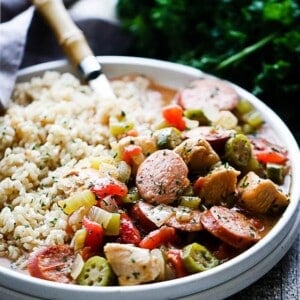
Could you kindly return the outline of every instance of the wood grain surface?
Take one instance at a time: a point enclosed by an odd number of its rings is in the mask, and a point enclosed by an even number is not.
[[[300,300],[300,263],[299,259],[300,247],[300,233],[287,253],[276,266],[272,268],[270,272],[269,272],[253,284],[247,288],[232,296],[227,298],[226,300]]]

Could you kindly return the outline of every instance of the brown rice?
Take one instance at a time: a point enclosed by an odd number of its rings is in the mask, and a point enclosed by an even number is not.
[[[25,267],[25,254],[44,244],[62,244],[69,240],[65,231],[67,217],[57,205],[57,201],[66,197],[83,183],[74,177],[67,176],[74,168],[86,165],[89,158],[108,155],[108,145],[111,141],[107,124],[107,120],[111,114],[116,113],[116,107],[131,116],[139,130],[147,131],[145,124],[154,124],[159,116],[160,106],[156,104],[156,111],[152,103],[158,99],[160,94],[147,90],[150,81],[142,77],[138,77],[132,82],[125,82],[121,80],[116,80],[111,83],[117,95],[118,106],[110,99],[99,99],[87,85],[82,85],[76,77],[68,73],[61,74],[50,70],[41,77],[32,78],[30,82],[20,83],[15,88],[11,105],[6,114],[0,120],[0,256],[7,257]]]

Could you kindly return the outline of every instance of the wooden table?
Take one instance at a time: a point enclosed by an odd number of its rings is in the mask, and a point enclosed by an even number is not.
[[[299,258],[300,248],[300,233],[290,249],[287,253],[275,267],[269,272],[252,285],[236,294],[226,299],[227,300],[289,300],[300,300],[300,262]]]

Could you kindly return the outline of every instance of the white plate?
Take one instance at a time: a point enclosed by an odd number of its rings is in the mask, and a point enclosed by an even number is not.
[[[300,187],[292,183],[291,190],[291,202],[274,228],[260,241],[248,250],[231,260],[208,271],[183,278],[169,281],[136,286],[114,287],[93,287],[68,285],[42,280],[25,275],[4,267],[0,267],[0,281],[3,293],[11,293],[9,298],[14,300],[13,293],[25,294],[45,299],[67,299],[71,298],[75,300],[87,299],[91,300],[104,298],[116,300],[137,299],[173,299],[177,298],[196,299],[206,299],[210,296],[216,299],[221,299],[237,292],[249,285],[262,276],[272,268],[288,250],[297,235],[300,221],[298,208],[300,196]],[[193,68],[168,62],[150,59],[131,57],[105,56],[99,59],[108,78],[128,73],[140,73],[158,80],[162,84],[177,88],[183,86],[193,79],[206,75]],[[300,183],[300,168],[295,168],[300,162],[300,156],[298,146],[293,136],[287,127],[277,115],[261,101],[240,87],[233,85],[241,96],[250,100],[261,113],[266,121],[272,124],[273,129],[283,145],[287,146],[290,156],[292,168],[292,182]],[[71,71],[66,61],[58,61],[42,64],[22,70],[19,75],[19,81],[29,80],[32,76],[40,75],[46,70]],[[23,299],[17,294],[18,299]]]

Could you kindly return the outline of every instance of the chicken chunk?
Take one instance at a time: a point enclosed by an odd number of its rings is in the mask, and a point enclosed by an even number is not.
[[[213,165],[220,161],[218,154],[214,151],[211,145],[206,140],[197,138],[191,138],[184,141],[173,150],[180,155],[190,170],[196,172],[200,174],[206,173]]]
[[[214,168],[203,178],[203,182],[199,191],[199,196],[204,202],[206,206],[218,205],[231,206],[232,202],[235,198],[237,185],[237,179],[241,172],[228,165],[220,164]]]
[[[104,248],[104,252],[107,259],[114,272],[117,276],[120,285],[135,285],[139,284],[153,281],[157,278],[164,272],[162,263],[160,257],[154,252],[147,249],[143,249],[132,245],[127,244],[113,243],[107,243]]]
[[[266,213],[269,211],[277,211],[287,206],[289,202],[288,196],[283,193],[275,183],[268,179],[263,179],[253,172],[249,172],[248,174],[243,177],[240,181],[238,185],[238,203],[245,208],[255,213]]]

